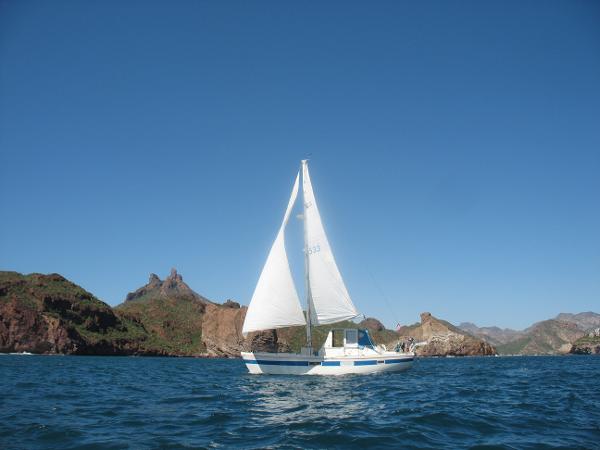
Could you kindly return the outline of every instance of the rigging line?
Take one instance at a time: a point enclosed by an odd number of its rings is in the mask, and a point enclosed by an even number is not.
[[[367,262],[365,260],[365,266],[374,285],[378,289],[386,304],[389,311],[392,315],[396,323],[399,324],[398,317],[395,310],[392,306],[390,302],[388,297],[381,287],[377,282],[374,277]]]
[[[388,297],[385,293],[380,285],[376,281],[368,264],[369,263],[365,263],[367,270],[372,281],[375,286],[378,290],[381,296],[384,300],[388,309],[396,323],[399,323],[397,314],[393,307],[392,307]],[[350,297],[343,292],[336,285],[336,293],[342,298],[354,305]],[[338,277],[334,273],[332,269],[326,264],[323,265],[327,268],[327,272],[331,280],[336,281],[340,281]],[[324,259],[320,252],[314,255],[318,256],[323,262]],[[362,315],[364,320],[367,318],[362,312],[355,317]]]

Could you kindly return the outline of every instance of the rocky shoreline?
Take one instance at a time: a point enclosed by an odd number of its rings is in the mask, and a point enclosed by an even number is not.
[[[572,347],[570,350],[570,354],[589,355],[600,355],[600,326],[590,331],[587,335],[582,337],[573,343]]]

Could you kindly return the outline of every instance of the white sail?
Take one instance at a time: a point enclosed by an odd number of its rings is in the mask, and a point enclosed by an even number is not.
[[[324,229],[321,220],[309,175],[307,162],[303,160],[303,180],[305,232],[305,250],[308,255],[308,278],[309,300],[311,304],[311,323],[316,324],[328,324],[354,318],[359,314],[352,302],[337,266]]]
[[[293,206],[297,198],[299,183],[299,173],[296,178],[292,192],[284,218],[276,238],[273,244],[249,305],[242,331],[245,336],[248,332],[298,325],[305,325],[306,321],[300,304],[299,299],[293,280],[285,247],[284,233]]]

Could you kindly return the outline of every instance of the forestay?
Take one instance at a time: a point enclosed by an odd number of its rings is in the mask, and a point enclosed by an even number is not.
[[[359,314],[352,302],[342,278],[336,263],[322,224],[311,182],[306,161],[303,161],[303,180],[304,208],[306,251],[308,255],[308,271],[309,301],[311,301],[311,323],[316,324],[328,324],[354,318]]]
[[[249,332],[298,325],[305,325],[306,321],[300,304],[299,299],[293,280],[285,247],[285,230],[292,209],[297,197],[299,184],[299,173],[295,181],[292,192],[284,218],[276,238],[273,244],[249,305],[242,331],[244,335]]]

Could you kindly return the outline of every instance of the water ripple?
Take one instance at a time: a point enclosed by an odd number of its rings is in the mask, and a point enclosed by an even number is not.
[[[575,357],[429,359],[418,360],[413,369],[405,373],[368,376],[322,377],[250,376],[240,360],[213,360],[158,358],[4,356],[0,361],[0,379],[4,388],[0,400],[0,448],[84,448],[88,449],[159,448],[465,448],[600,448],[600,357]]]

